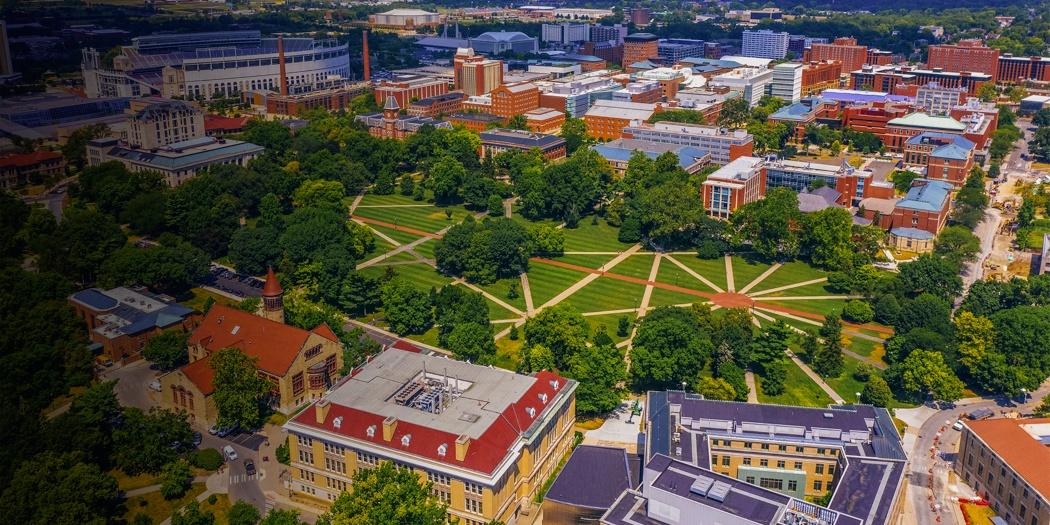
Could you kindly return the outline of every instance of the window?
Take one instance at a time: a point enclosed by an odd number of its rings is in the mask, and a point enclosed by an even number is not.
[[[314,482],[315,478],[313,472],[305,470],[300,468],[300,478],[306,481]]]
[[[770,444],[768,443],[762,443],[761,445],[761,449],[764,450],[769,450],[770,448]]]
[[[299,456],[299,462],[311,464],[313,463],[313,456],[312,452],[308,451],[309,450],[302,448],[298,448]]]
[[[464,506],[467,511],[477,514],[483,514],[483,505],[481,500],[475,497],[467,496],[465,499],[465,504]]]
[[[431,472],[427,472],[428,481],[436,485],[450,486],[450,478],[448,475],[437,473]]]
[[[786,462],[783,460],[778,460],[777,463],[777,468],[781,469],[785,468]]]
[[[467,494],[482,495],[484,489],[482,485],[470,482],[465,482],[464,489]]]
[[[750,442],[745,442],[744,445],[745,448],[751,449],[753,444]]]
[[[759,483],[760,487],[776,490],[782,490],[784,484],[783,480],[774,478],[760,478]]]
[[[779,445],[778,446],[778,450],[781,451],[786,451],[788,446],[781,444]]]
[[[813,488],[815,491],[819,491],[823,490],[823,484],[821,480],[814,480],[813,484]]]
[[[802,462],[800,461],[795,461],[794,464],[794,469],[797,470],[802,470],[803,466]]]
[[[341,492],[346,490],[346,485],[347,485],[345,481],[334,478],[329,477],[327,480],[327,486],[330,488],[335,489]]]
[[[346,465],[344,461],[335,458],[325,457],[325,468],[330,471],[340,473],[346,475]]]
[[[752,465],[752,458],[748,457],[744,457],[746,458],[743,458],[743,464],[748,466]]]
[[[323,444],[324,452],[332,454],[343,454],[345,450],[345,447],[338,445],[332,444],[325,442]]]
[[[719,457],[716,455],[712,455],[711,458],[711,464],[713,465],[718,464],[719,460]]]
[[[357,462],[359,467],[363,467],[367,468],[374,467],[378,464],[379,458],[371,454],[366,453],[362,452],[357,452]]]
[[[763,467],[768,467],[768,459],[760,459],[760,466]]]
[[[730,457],[728,456],[723,456],[722,459],[722,466],[730,466]]]
[[[755,482],[755,478],[752,476],[746,476],[745,479],[746,482],[750,484],[754,484]]]
[[[817,464],[815,467],[815,473],[818,474],[823,474],[824,472],[824,465],[822,464]]]
[[[827,471],[828,475],[833,475],[835,471],[835,466],[834,464],[831,464],[827,465]]]
[[[293,395],[297,396],[301,395],[304,391],[304,386],[303,373],[301,372],[296,374],[292,378],[292,383]]]
[[[788,480],[788,482],[787,487],[789,491],[797,491],[798,486],[797,485],[797,480]]]

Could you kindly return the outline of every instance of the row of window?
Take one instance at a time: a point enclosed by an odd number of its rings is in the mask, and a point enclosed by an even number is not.
[[[265,66],[278,65],[280,60],[276,57],[268,58],[218,62],[202,63],[189,63],[184,66],[186,71],[202,71],[232,69]],[[296,55],[287,57],[286,63],[297,63],[317,61],[335,58],[342,56],[349,56],[343,51],[329,51],[331,52],[318,53],[311,55]]]
[[[734,441],[727,439],[711,439],[712,446],[733,447]],[[835,449],[815,448],[815,454],[820,455],[831,455],[835,454]],[[766,442],[761,442],[758,447],[762,450],[773,450],[774,445]],[[775,444],[775,450],[787,453],[789,446],[784,444]],[[742,441],[744,449],[753,449],[756,443],[749,441]],[[796,445],[791,447],[795,453],[805,453],[805,447]]]

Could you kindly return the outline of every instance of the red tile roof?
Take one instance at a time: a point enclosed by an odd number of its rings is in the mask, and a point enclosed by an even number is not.
[[[271,297],[279,295],[283,293],[283,290],[273,271],[272,267],[268,267],[266,280],[261,294],[266,297]]]
[[[464,468],[486,474],[492,474],[511,450],[515,442],[537,419],[541,419],[551,403],[534,412],[534,417],[525,410],[529,407],[538,408],[540,394],[546,394],[549,400],[553,401],[556,394],[566,387],[567,380],[551,372],[543,371],[535,375],[536,380],[518,401],[510,404],[479,438],[470,441],[464,461],[457,461],[455,451],[457,435],[405,421],[398,421],[393,437],[389,442],[383,440],[382,426],[385,415],[372,413],[332,403],[323,424],[317,424],[315,403],[292,419],[296,423],[361,441],[383,448],[417,456],[456,467]],[[411,435],[409,446],[402,446],[402,436]],[[444,457],[437,452],[440,445],[447,445]],[[373,437],[368,437],[367,429],[374,424],[375,430]],[[340,428],[336,429],[333,422],[338,417],[342,417]]]
[[[274,375],[283,376],[287,371],[305,344],[311,332],[295,327],[274,321],[240,310],[215,303],[209,311],[202,322],[189,338],[189,344],[200,344],[211,353],[227,347],[237,347],[249,356],[257,359],[259,369]],[[328,326],[316,327],[313,332],[327,339],[339,342]]]
[[[181,372],[200,390],[203,395],[207,396],[214,392],[213,379],[214,381],[214,371],[211,366],[210,359],[210,355],[202,358],[181,367]]]
[[[228,117],[210,114],[205,114],[204,119],[205,131],[239,131],[243,129],[249,119],[248,117]]]
[[[999,418],[964,422],[967,426],[1014,470],[1045,497],[1050,499],[1050,446],[1045,445],[1023,429],[1021,425],[1050,425],[1050,418],[1031,418],[1025,419]]]
[[[30,153],[22,154],[13,154],[0,157],[0,167],[22,167],[31,166],[43,162],[51,160],[59,160],[63,158],[62,153],[42,150]]]

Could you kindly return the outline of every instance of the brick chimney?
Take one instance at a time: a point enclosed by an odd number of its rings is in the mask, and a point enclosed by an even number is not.
[[[280,92],[281,96],[288,96],[288,89],[286,71],[286,65],[283,42],[283,35],[278,35],[277,43],[279,64],[280,88]]]
[[[368,32],[366,29],[363,33],[363,78],[365,82],[370,81],[370,63],[368,41]]]

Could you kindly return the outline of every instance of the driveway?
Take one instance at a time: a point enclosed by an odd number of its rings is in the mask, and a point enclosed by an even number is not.
[[[158,393],[149,389],[148,385],[159,376],[162,372],[150,369],[148,360],[140,360],[123,366],[115,365],[101,374],[101,379],[109,381],[116,380],[115,392],[121,405],[135,407],[146,411],[159,404]]]

